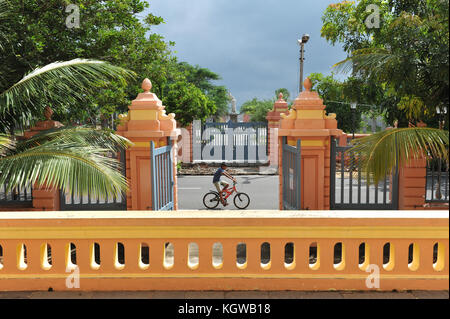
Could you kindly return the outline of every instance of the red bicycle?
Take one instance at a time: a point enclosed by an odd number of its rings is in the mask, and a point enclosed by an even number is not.
[[[228,199],[232,194],[236,193],[233,200],[234,204],[237,208],[242,210],[247,208],[250,203],[250,197],[245,193],[237,191],[236,186],[237,182],[234,182],[232,188],[228,188],[223,191],[223,198],[226,203]],[[210,190],[210,192],[206,194],[203,198],[203,202],[206,208],[211,209],[215,209],[221,202],[219,192]]]

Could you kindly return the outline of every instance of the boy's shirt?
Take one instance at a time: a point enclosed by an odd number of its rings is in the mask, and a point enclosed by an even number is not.
[[[213,179],[213,183],[219,182],[221,177],[221,176],[225,170],[220,167],[215,173]]]

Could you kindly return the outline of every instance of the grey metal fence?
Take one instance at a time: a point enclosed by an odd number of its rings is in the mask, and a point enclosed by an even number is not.
[[[30,204],[31,206],[32,200],[32,188],[31,184],[27,185],[24,187],[18,187],[8,191],[6,184],[0,184],[0,206],[23,205]]]
[[[268,124],[263,122],[237,123],[231,121],[226,123],[210,122],[199,125],[194,124],[192,141],[195,161],[212,161],[221,162],[225,161],[254,163],[259,162],[266,162],[268,159]]]
[[[87,211],[91,210],[95,211],[112,210],[127,210],[126,194],[116,197],[104,196],[106,197],[92,196],[89,194],[82,196],[73,192],[65,192],[64,190],[60,190],[60,211]],[[126,169],[125,165],[126,161],[126,153],[123,149],[120,153],[120,160],[122,164],[122,173],[125,177],[126,173],[125,171]],[[110,156],[116,158],[117,154],[110,153]]]
[[[368,183],[367,175],[362,171],[359,162],[359,155],[350,151],[351,146],[342,147],[337,145],[337,140],[332,138],[331,148],[330,197],[330,209],[335,210],[394,210],[398,209],[398,167],[392,176],[387,176],[377,184]]]
[[[171,141],[168,146],[157,148],[152,140],[151,145],[151,160],[152,192],[152,210],[157,211],[166,211],[174,209],[174,170],[171,153],[172,147]]]
[[[287,144],[287,138],[284,136],[283,141],[282,168],[283,178],[283,210],[301,210],[301,140],[297,140],[297,147],[291,146]]]
[[[427,161],[426,182],[426,203],[449,203],[449,166],[447,162],[441,159],[437,158],[437,159],[434,158]]]

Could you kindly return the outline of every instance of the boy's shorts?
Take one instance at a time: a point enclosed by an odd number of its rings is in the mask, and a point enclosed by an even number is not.
[[[220,193],[222,190],[220,186],[226,187],[224,186],[229,186],[229,183],[228,183],[224,181],[219,181],[221,182],[215,182],[214,184],[218,192]]]

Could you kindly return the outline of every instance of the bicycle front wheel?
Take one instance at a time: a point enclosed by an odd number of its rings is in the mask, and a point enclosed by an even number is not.
[[[219,195],[215,193],[211,192],[205,195],[203,199],[203,203],[207,209],[213,209],[215,208],[219,205],[220,201]]]
[[[248,195],[244,193],[239,193],[235,195],[234,200],[234,204],[237,208],[242,210],[247,208],[248,207],[250,203],[250,199]]]

